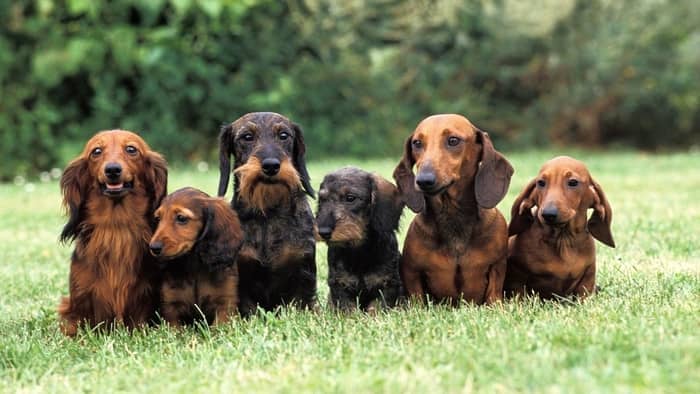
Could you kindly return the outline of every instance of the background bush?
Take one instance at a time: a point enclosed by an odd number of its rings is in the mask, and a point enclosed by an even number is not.
[[[533,1],[321,0],[125,0],[108,2],[85,0],[0,1],[0,179],[63,165],[96,130],[120,127],[140,132],[172,162],[212,159],[219,125],[249,111],[272,110],[285,114],[305,127],[311,159],[334,155],[373,156],[399,154],[402,140],[425,115],[440,112],[462,112],[494,136],[500,149],[557,144],[575,144],[587,146],[622,145],[646,149],[686,147],[700,143],[700,8],[695,0],[539,0]]]

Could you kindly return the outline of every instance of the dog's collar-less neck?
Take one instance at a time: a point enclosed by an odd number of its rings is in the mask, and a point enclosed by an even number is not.
[[[463,186],[462,182],[453,182],[453,184],[439,194],[432,196],[424,194],[426,206],[426,211],[430,209],[432,214],[436,216],[444,216],[450,218],[460,217],[462,221],[468,221],[472,220],[477,221],[480,208],[475,197],[474,186],[473,182]]]
[[[201,270],[201,260],[198,254],[193,251],[195,250],[191,250],[186,253],[168,260],[160,261],[157,263],[161,269],[172,272],[180,272],[184,275],[188,276]]]
[[[586,222],[582,225],[576,223],[580,219],[577,217],[570,222],[560,225],[549,225],[536,220],[535,221],[542,229],[542,242],[543,242],[556,248],[560,252],[566,248],[571,248],[583,240],[591,236],[588,230]]]
[[[372,229],[369,229],[364,240],[356,244],[328,244],[329,250],[334,249],[346,256],[352,256],[353,265],[346,267],[351,271],[357,272],[366,271],[376,266],[376,261],[387,261],[391,260],[393,254],[392,249],[387,246],[392,244],[392,237],[396,237],[393,232],[378,232]],[[395,238],[393,241],[396,244]]]
[[[425,196],[425,211],[423,214],[424,218],[434,222],[439,232],[442,228],[448,231],[462,231],[465,227],[475,223],[479,220],[479,207],[473,194],[467,190],[458,194],[457,198],[453,198],[447,191],[435,196]],[[451,186],[456,188],[456,185]]]

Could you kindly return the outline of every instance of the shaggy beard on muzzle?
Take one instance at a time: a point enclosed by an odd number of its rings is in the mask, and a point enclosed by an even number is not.
[[[368,224],[366,221],[357,218],[341,217],[336,223],[335,227],[332,232],[330,239],[326,240],[318,236],[319,240],[325,242],[330,246],[358,247],[364,243],[366,238],[366,231]]]
[[[301,188],[301,178],[289,159],[282,160],[278,174],[273,177],[268,177],[263,174],[260,160],[255,157],[250,157],[248,161],[243,165],[234,170],[234,174],[239,177],[239,190],[237,194],[237,199],[254,209],[264,214],[268,209],[282,205],[290,201],[291,193]]]

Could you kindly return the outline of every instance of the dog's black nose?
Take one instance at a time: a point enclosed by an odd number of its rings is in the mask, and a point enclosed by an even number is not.
[[[327,240],[331,238],[332,233],[332,229],[329,227],[319,227],[318,230],[319,235],[324,239]]]
[[[161,254],[163,247],[163,243],[159,241],[155,241],[155,242],[150,243],[149,248],[151,252],[154,256],[157,256]]]
[[[542,217],[546,223],[551,224],[556,223],[558,216],[558,209],[555,207],[547,207],[542,210]]]
[[[279,172],[280,168],[280,161],[276,158],[267,158],[262,161],[262,168],[265,175],[271,176],[275,175]]]
[[[116,180],[121,176],[122,172],[122,168],[120,164],[116,163],[108,163],[105,167],[104,171],[107,178],[111,180]]]
[[[431,172],[420,172],[416,178],[416,183],[420,189],[425,190],[430,190],[434,188],[436,184],[437,180],[435,174]]]

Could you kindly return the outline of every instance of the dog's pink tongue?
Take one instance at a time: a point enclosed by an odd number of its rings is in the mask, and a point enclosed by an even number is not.
[[[120,184],[106,184],[106,188],[109,190],[118,190],[123,188],[123,183],[118,183]]]

